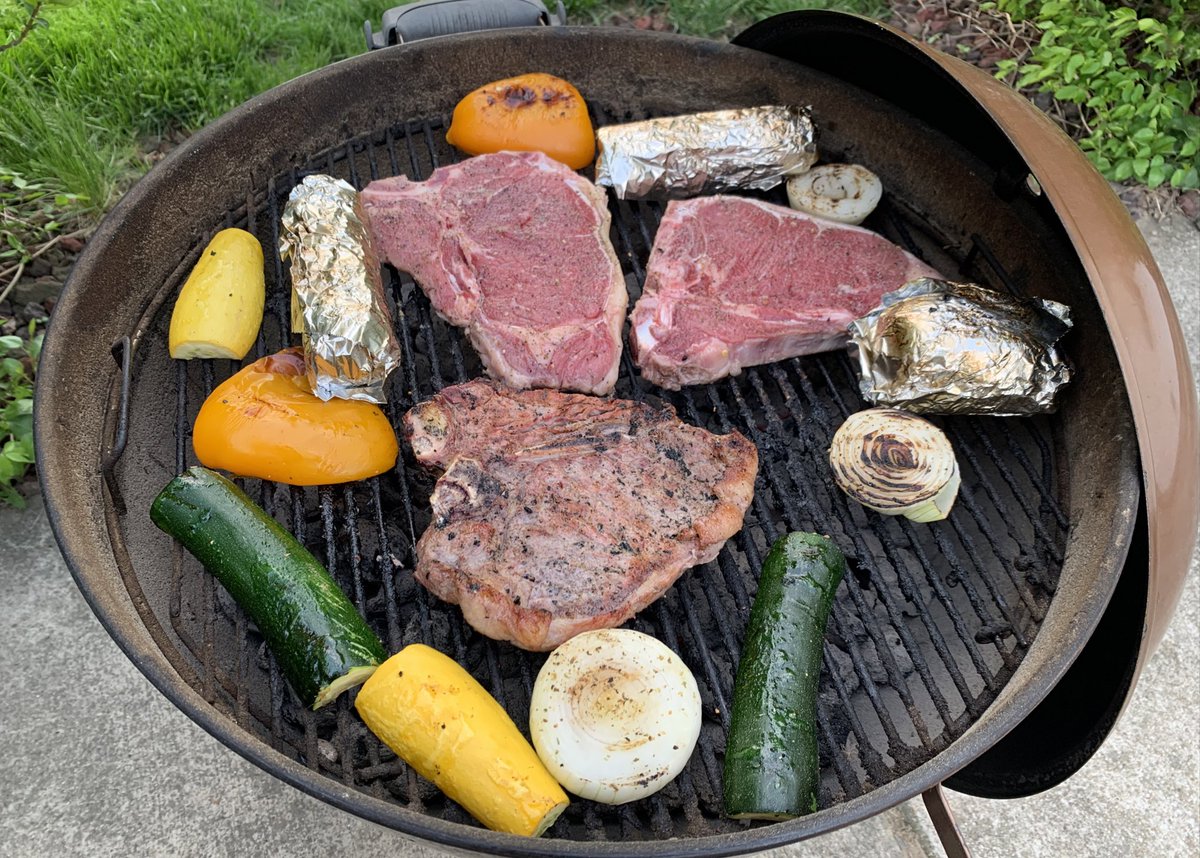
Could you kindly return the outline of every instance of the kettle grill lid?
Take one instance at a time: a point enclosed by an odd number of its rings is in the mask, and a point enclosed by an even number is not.
[[[1200,436],[1195,389],[1181,328],[1161,274],[1136,225],[1110,187],[1066,134],[1025,98],[978,69],[918,41],[891,26],[859,16],[827,11],[798,11],[773,16],[743,31],[732,43],[798,62],[845,80],[896,105],[959,142],[996,170],[997,185],[1016,195],[1031,176],[1052,207],[1097,296],[1119,360],[1136,426],[1144,489],[1132,545],[1115,592],[1100,623],[1077,660],[1046,699],[1007,736],[947,783],[957,790],[989,797],[1020,797],[1052,787],[1078,770],[1101,745],[1129,700],[1144,665],[1161,640],[1178,601],[1200,523]]]

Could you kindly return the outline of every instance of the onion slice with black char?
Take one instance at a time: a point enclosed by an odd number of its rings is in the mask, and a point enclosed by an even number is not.
[[[535,681],[530,710],[530,732],[533,743],[544,765],[566,790],[580,797],[607,804],[620,804],[652,795],[674,779],[685,766],[698,739],[701,723],[701,702],[695,678],[677,654],[653,637],[626,628],[586,631],[565,642],[552,652]]]
[[[897,409],[875,408],[852,414],[836,432],[831,443],[829,457],[836,481],[849,496],[864,506],[886,515],[902,515],[914,521],[929,522],[943,519],[950,513],[961,482],[958,464],[951,444],[940,429],[925,419]]]
[[[854,225],[861,224],[877,206],[882,196],[882,184],[876,175],[862,166],[853,164],[825,164],[789,178],[787,184],[789,204],[792,208],[842,223]]]

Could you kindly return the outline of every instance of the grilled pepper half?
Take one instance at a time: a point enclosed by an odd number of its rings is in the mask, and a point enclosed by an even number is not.
[[[464,152],[474,155],[503,151],[540,151],[573,169],[581,169],[595,158],[595,139],[586,104],[578,90],[566,80],[544,73],[529,73],[486,84],[467,95],[456,106],[446,140]]]
[[[193,429],[193,448],[201,464],[243,475],[296,485],[334,484],[362,479],[385,472],[394,465],[399,450],[395,434],[383,410],[368,402],[337,399],[322,401],[309,389],[303,355],[299,349],[288,349],[250,364],[218,386],[202,405]]]

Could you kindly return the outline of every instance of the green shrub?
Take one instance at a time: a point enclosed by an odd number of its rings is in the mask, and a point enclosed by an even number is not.
[[[33,258],[35,247],[47,242],[73,225],[72,212],[87,201],[75,195],[57,193],[46,183],[28,180],[0,165],[0,302],[7,296],[9,288],[15,284],[15,273],[20,266]]]
[[[1190,0],[1106,6],[1098,0],[1067,2],[1034,2],[1030,0],[999,0],[986,6],[1008,14],[1016,21],[1031,20],[1042,32],[1042,38],[1024,61],[1001,61],[997,77],[1010,78],[1015,72],[1017,88],[1035,87],[1062,102],[1079,105],[1086,133],[1078,142],[1105,177],[1119,182],[1133,177],[1154,188],[1167,183],[1178,189],[1200,188],[1200,117],[1193,112],[1200,75],[1200,9]]]
[[[25,339],[15,335],[0,336],[0,501],[22,509],[26,503],[16,488],[34,463],[33,424],[33,384],[43,334],[36,330],[36,323],[31,322]]]

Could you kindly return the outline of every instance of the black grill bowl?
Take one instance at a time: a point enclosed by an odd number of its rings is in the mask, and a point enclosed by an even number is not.
[[[1042,699],[1088,639],[1108,600],[1128,548],[1139,494],[1130,416],[1114,354],[1086,278],[1048,204],[1023,188],[1013,163],[974,154],[942,129],[836,78],[746,49],[672,35],[601,29],[554,28],[438,38],[358,57],[292,81],[240,107],[179,147],[128,194],[90,241],[53,316],[38,381],[36,423],[39,470],[53,527],[79,586],[110,634],[156,686],[207,731],[273,775],[346,810],[447,847],[503,855],[725,855],[778,846],[861,820],[941,782],[996,743]],[[632,623],[677,650],[698,678],[705,708],[700,744],[682,775],[658,796],[616,809],[577,800],[544,839],[489,833],[394,757],[360,724],[347,697],[317,714],[300,708],[251,624],[210,576],[148,520],[150,500],[193,459],[189,429],[202,400],[238,366],[228,361],[171,362],[165,348],[172,300],[204,245],[218,229],[237,225],[258,235],[267,253],[268,313],[251,361],[287,342],[288,273],[275,254],[281,205],[302,171],[323,170],[361,187],[373,178],[403,173],[419,178],[460,156],[443,141],[447,115],[461,95],[487,81],[535,69],[561,75],[580,87],[599,124],[696,110],[770,103],[812,104],[824,158],[864,162],[884,178],[886,201],[867,224],[951,275],[1070,304],[1078,330],[1066,343],[1079,371],[1056,416],[1031,419],[944,419],[965,475],[960,499],[948,521],[925,526],[876,516],[847,501],[832,483],[824,458],[830,436],[847,414],[863,408],[850,360],[841,352],[786,361],[705,387],[664,395],[623,364],[617,395],[666,397],[685,420],[722,432],[738,428],[759,446],[760,475],[745,527],[714,562],[692,570]],[[822,811],[787,823],[749,825],[722,818],[720,777],[732,681],[761,559],[773,538],[792,528],[827,532],[848,555],[850,569],[829,622],[819,704]],[[246,480],[242,487],[321,558],[392,652],[413,641],[428,642],[464,664],[525,728],[531,683],[544,658],[482,638],[412,581],[413,546],[427,522],[430,484],[405,451],[395,471],[363,483],[307,490]],[[408,277],[387,269],[384,282],[403,315],[397,325],[406,361],[389,382],[391,420],[443,386],[480,374],[479,361],[457,331],[439,321]],[[613,242],[636,298],[662,205],[613,202]]]

